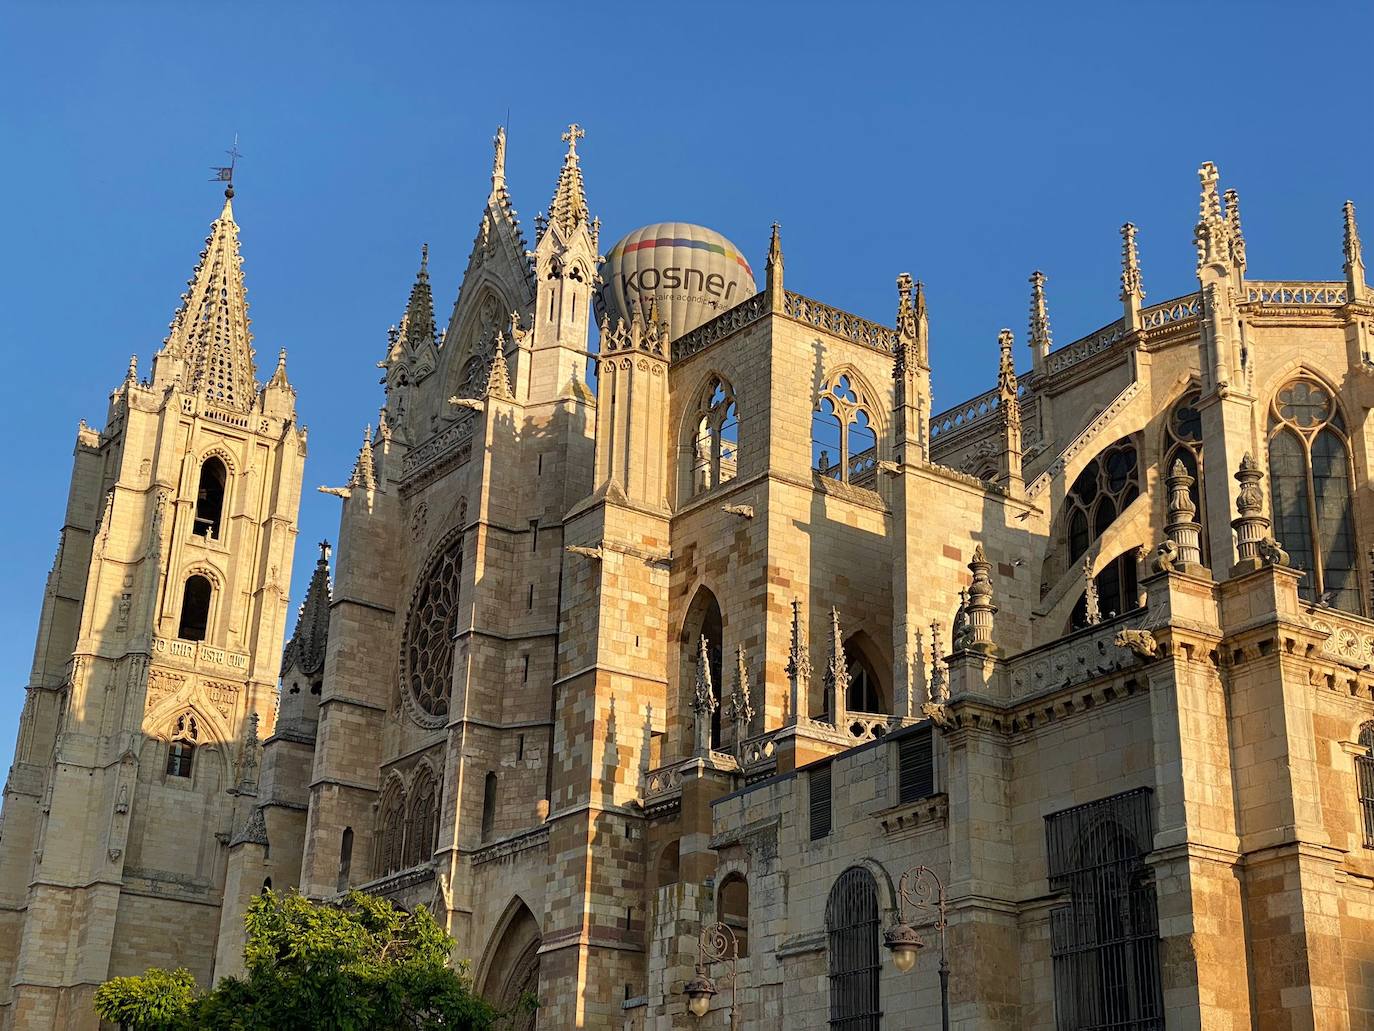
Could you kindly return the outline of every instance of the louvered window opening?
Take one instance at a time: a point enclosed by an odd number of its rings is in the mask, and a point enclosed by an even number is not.
[[[1068,904],[1051,910],[1051,937],[1057,1029],[1065,1031],[1164,1031],[1156,891],[1143,860],[1153,838],[1151,789],[1141,788],[1057,813],[1045,818],[1051,888],[1068,894]]]
[[[831,770],[830,763],[809,770],[808,794],[809,798],[809,840],[816,841],[829,835],[832,827],[832,807]]]
[[[1363,833],[1363,847],[1374,848],[1374,756],[1355,756],[1355,767]]]
[[[901,739],[898,743],[898,800],[900,804],[910,803],[934,794],[933,745],[933,733],[927,728]]]
[[[830,1017],[828,1027],[840,1031],[878,1031],[881,1020],[879,989],[879,913],[876,882],[869,871],[861,867],[850,867],[836,881],[827,900],[826,923],[828,943]]]

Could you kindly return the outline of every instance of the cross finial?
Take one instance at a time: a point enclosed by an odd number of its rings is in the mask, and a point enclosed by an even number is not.
[[[585,131],[576,123],[571,123],[567,131],[562,134],[562,140],[568,144],[568,151],[571,155],[576,153],[576,148],[577,140],[586,136]]]
[[[237,147],[238,137],[237,132],[231,147],[225,152],[231,158],[229,166],[216,166],[211,169],[216,173],[210,181],[221,181],[226,183],[225,193],[226,199],[232,199],[234,195],[233,182],[237,158],[242,156]]]
[[[331,554],[331,546],[329,540],[323,540],[319,542],[320,556],[319,562],[327,564]]]

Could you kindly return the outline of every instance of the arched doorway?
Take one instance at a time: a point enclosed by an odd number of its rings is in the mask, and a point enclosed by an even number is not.
[[[537,1027],[537,1010],[517,1010],[524,997],[537,997],[539,978],[539,950],[542,943],[542,936],[538,922],[523,901],[517,898],[513,900],[497,932],[493,935],[481,984],[480,995],[500,1011],[511,1015],[507,1026],[513,1031],[534,1031]]]

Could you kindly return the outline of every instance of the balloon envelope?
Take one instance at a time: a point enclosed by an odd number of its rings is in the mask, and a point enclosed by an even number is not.
[[[672,340],[757,293],[751,266],[731,241],[711,229],[687,223],[671,222],[646,226],[627,235],[610,250],[600,268],[602,283],[597,294],[598,314],[604,314],[613,326],[620,317],[629,321],[634,312],[647,319],[653,304],[657,303],[660,321],[667,322]]]

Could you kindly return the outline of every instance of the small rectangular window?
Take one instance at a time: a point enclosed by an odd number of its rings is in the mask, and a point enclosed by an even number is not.
[[[538,547],[539,527],[538,519],[530,519],[529,524],[531,539],[531,552],[537,552]]]
[[[933,735],[929,727],[898,740],[898,802],[903,805],[934,794],[933,760]]]
[[[528,585],[527,609],[532,610],[533,608],[534,594],[534,584],[532,583]]]
[[[193,756],[195,746],[189,742],[180,741],[172,743],[169,747],[166,768],[166,775],[187,778],[191,776]]]
[[[826,763],[810,770],[808,775],[809,799],[809,840],[816,841],[829,835],[832,827],[832,804],[831,771],[830,763]]]
[[[523,655],[522,662],[522,683],[528,683],[529,677],[530,655],[527,653]]]

